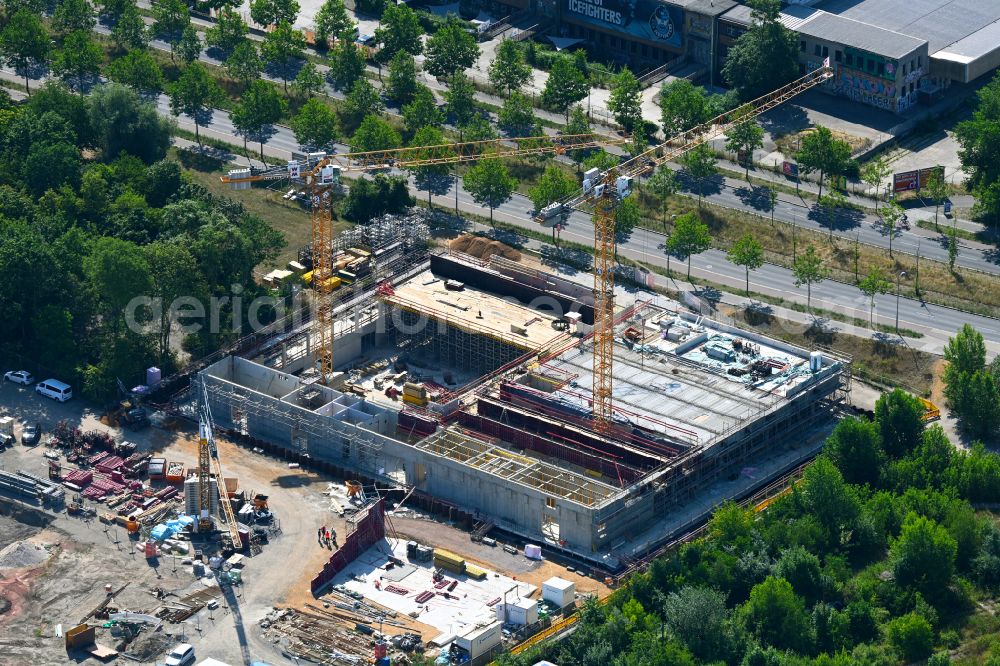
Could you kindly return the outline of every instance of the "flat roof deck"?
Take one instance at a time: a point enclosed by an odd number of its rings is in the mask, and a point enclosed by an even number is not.
[[[460,292],[446,289],[444,280],[434,275],[429,269],[395,288],[395,295],[384,297],[386,301],[396,306],[477,335],[488,335],[508,344],[527,350],[535,350],[550,344],[566,333],[553,328],[552,323],[557,319],[552,313],[528,307],[511,298],[506,298],[466,285]]]

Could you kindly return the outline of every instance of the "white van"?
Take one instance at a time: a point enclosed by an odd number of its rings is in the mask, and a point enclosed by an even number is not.
[[[35,390],[39,394],[61,402],[65,402],[72,398],[72,388],[67,384],[55,379],[48,379],[37,384]]]

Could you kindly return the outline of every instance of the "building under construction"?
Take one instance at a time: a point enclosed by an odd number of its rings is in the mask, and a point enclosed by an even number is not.
[[[483,261],[463,255],[441,253],[405,267],[336,314],[334,357],[337,376],[322,385],[314,372],[314,339],[308,328],[287,337],[256,359],[228,356],[201,372],[216,424],[288,451],[449,502],[510,533],[613,567],[648,551],[725,499],[742,494],[802,460],[818,447],[820,426],[844,398],[848,383],[846,361],[824,352],[806,350],[697,316],[662,298],[621,296],[616,314],[614,361],[614,418],[610,427],[596,428],[591,414],[593,290],[574,281],[496,257]]]

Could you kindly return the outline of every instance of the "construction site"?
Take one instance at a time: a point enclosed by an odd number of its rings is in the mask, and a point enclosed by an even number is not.
[[[592,291],[577,283],[495,256],[486,261],[447,251],[421,259],[397,280],[385,280],[360,300],[366,304],[337,318],[333,343],[334,371],[324,385],[315,370],[317,336],[306,328],[257,358],[229,356],[204,369],[199,378],[220,428],[320,469],[355,475],[414,498],[408,501],[469,512],[484,534],[494,529],[613,572],[648,552],[716,504],[776,475],[809,454],[809,432],[829,419],[850,388],[845,360],[824,352],[801,349],[699,317],[662,297],[619,303],[614,316],[613,419],[601,427],[594,417],[594,307]]]
[[[435,247],[427,213],[378,218],[334,236],[331,205],[342,172],[476,161],[484,155],[558,154],[627,140],[589,134],[496,140],[364,153],[303,155],[284,166],[233,170],[222,181],[242,190],[259,181],[293,181],[311,208],[312,243],[285,267],[261,276],[261,283],[301,304],[291,314],[164,379],[150,367],[147,383],[98,419],[73,403],[40,406],[24,387],[1,387],[0,432],[15,440],[14,413],[35,441],[3,452],[0,486],[0,574],[1,654],[36,664],[95,659],[179,663],[250,663],[255,659],[336,666],[405,664],[428,657],[440,664],[487,664],[507,648],[515,652],[571,626],[585,598],[607,598],[611,588],[668,548],[695,536],[721,502],[779,495],[817,452],[850,390],[849,360],[824,349],[805,349],[735,327],[628,283],[634,271],[616,261],[615,208],[651,169],[721,135],[747,115],[723,114],[605,172],[586,171],[580,194],[544,207],[535,218],[541,228],[554,228],[570,209],[594,213],[594,259],[591,273],[554,272],[495,241],[461,238],[446,249]],[[757,115],[830,78],[825,66],[746,106]]]

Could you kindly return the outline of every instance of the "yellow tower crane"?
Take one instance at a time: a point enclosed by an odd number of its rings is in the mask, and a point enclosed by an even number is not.
[[[676,159],[696,147],[720,137],[736,125],[754,118],[831,78],[833,73],[827,60],[823,66],[778,89],[673,137],[596,177],[584,178],[582,191],[559,204],[562,210],[580,209],[593,212],[595,241],[594,286],[594,308],[593,415],[598,429],[607,431],[613,419],[614,278],[616,245],[615,218],[618,203],[630,194],[632,180],[651,168]],[[332,228],[329,209],[329,186],[338,179],[341,171],[371,172],[387,169],[463,163],[490,157],[511,157],[529,155],[562,154],[568,151],[629,143],[629,138],[603,136],[591,133],[587,134],[500,139],[342,154],[312,154],[305,165],[312,209],[313,261],[323,267],[319,274],[332,269]],[[321,300],[318,321],[321,345],[317,357],[324,380],[332,370],[332,306],[314,267],[314,286]],[[301,181],[302,163],[292,161],[287,168],[273,168],[258,172],[231,173],[221,179],[235,187],[242,183],[288,178]],[[547,210],[537,221],[550,226],[559,222],[562,217]]]

